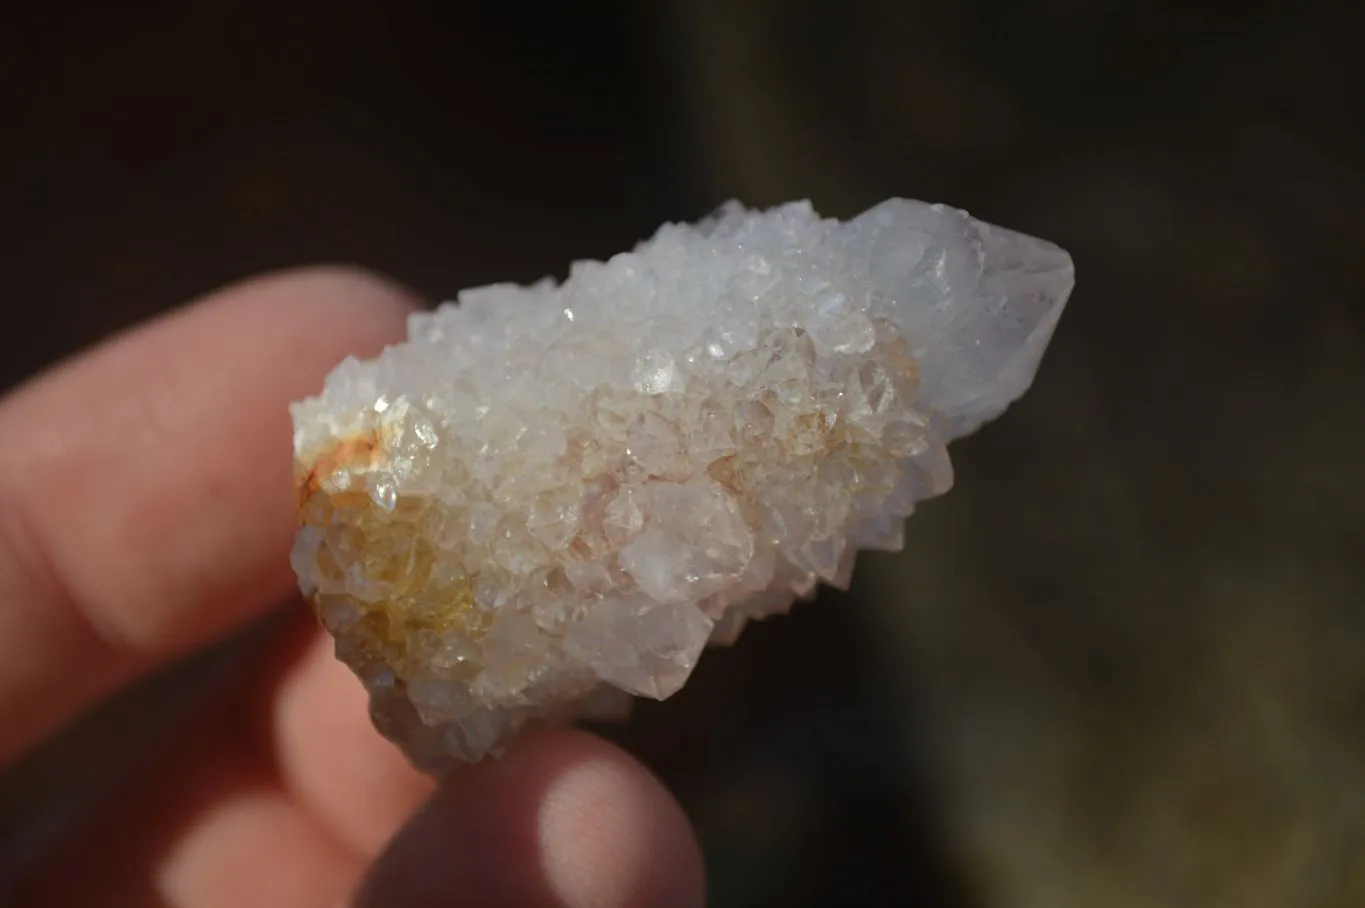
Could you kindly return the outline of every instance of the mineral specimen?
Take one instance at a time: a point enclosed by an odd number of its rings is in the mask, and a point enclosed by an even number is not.
[[[819,218],[806,202],[755,213],[732,203],[698,226],[665,225],[652,239],[606,262],[578,262],[564,284],[496,285],[462,292],[457,303],[411,317],[409,339],[370,362],[345,361],[330,375],[320,396],[293,405],[299,530],[292,558],[302,588],[343,659],[365,683],[377,727],[428,771],[497,753],[525,726],[623,713],[632,695],[664,699],[682,687],[707,643],[731,643],[748,621],[784,611],[819,584],[847,585],[858,549],[896,550],[915,502],[948,490],[953,477],[946,445],[999,414],[1028,388],[1074,283],[1070,257],[1047,242],[981,223],[952,208],[896,199],[843,223]]]

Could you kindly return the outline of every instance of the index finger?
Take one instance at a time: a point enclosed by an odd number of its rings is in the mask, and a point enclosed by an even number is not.
[[[405,292],[376,277],[348,269],[312,269],[256,279],[219,292],[60,367],[0,403],[0,644],[0,764],[118,683],[254,618],[289,595],[294,585],[287,558],[293,531],[290,401],[317,391],[324,373],[348,354],[369,355],[402,336],[412,300]]]

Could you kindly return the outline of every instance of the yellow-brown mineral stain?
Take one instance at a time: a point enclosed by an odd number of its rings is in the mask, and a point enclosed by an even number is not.
[[[487,633],[488,617],[474,602],[473,576],[457,575],[433,582],[438,549],[423,533],[424,517],[437,504],[423,497],[400,495],[392,508],[380,508],[364,490],[363,482],[354,482],[340,490],[327,480],[341,472],[364,473],[387,461],[378,431],[340,440],[309,461],[295,462],[295,508],[299,525],[319,528],[330,542],[318,552],[318,571],[329,580],[345,584],[349,594],[340,594],[360,612],[361,617],[347,635],[351,644],[358,646],[357,658],[379,658],[400,677],[427,656],[414,651],[429,643],[433,636],[456,635],[474,641]],[[311,605],[318,615],[339,593],[314,594]]]
[[[324,482],[337,472],[372,468],[380,463],[383,456],[378,430],[340,440],[309,461],[296,461],[294,474],[295,490],[295,507],[301,525],[308,522],[304,519],[303,510],[317,492],[321,491]]]

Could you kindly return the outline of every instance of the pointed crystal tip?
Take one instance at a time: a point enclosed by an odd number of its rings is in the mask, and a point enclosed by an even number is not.
[[[959,209],[896,198],[874,207],[845,225],[844,236],[851,256],[866,262],[885,312],[901,328],[917,359],[924,398],[943,416],[950,439],[963,436],[999,415],[1028,389],[1075,283],[1071,255],[1050,242],[975,220]]]

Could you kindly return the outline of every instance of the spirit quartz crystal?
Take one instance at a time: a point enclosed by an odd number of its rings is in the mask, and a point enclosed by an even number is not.
[[[1047,242],[983,223],[954,208],[894,198],[844,223],[820,218],[806,202],[755,212],[732,203],[698,225],[665,225],[653,238],[605,262],[576,262],[564,284],[495,285],[462,292],[457,302],[411,317],[408,340],[367,363],[348,359],[331,372],[320,395],[293,405],[299,529],[292,557],[303,593],[368,691],[376,727],[429,772],[498,752],[527,726],[624,714],[632,695],[664,699],[683,686],[706,644],[731,644],[748,621],[785,611],[821,583],[845,586],[859,549],[898,550],[904,521],[918,501],[946,492],[953,478],[946,445],[995,417],[1028,388],[1074,284],[1069,254]]]

